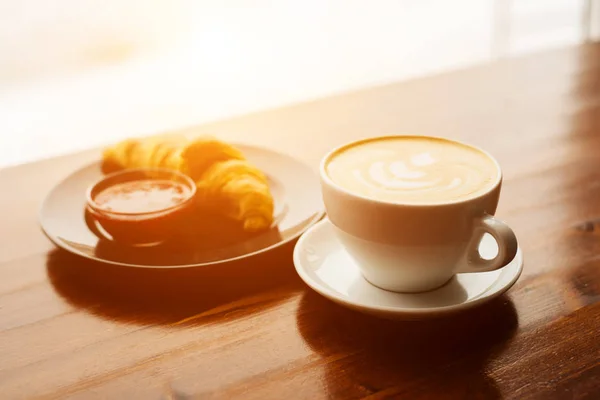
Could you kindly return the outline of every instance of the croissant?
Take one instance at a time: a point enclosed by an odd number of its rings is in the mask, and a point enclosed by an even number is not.
[[[146,167],[169,168],[183,172],[186,168],[181,154],[186,143],[187,139],[183,137],[150,137],[152,138],[134,139],[127,139],[119,143],[104,150],[103,155],[103,171],[108,172],[113,170]]]
[[[128,139],[106,149],[103,154],[103,170],[108,172],[113,170],[144,167],[157,167],[175,169],[188,175],[196,182],[198,202],[203,208],[212,210],[228,218],[240,222],[246,232],[254,232],[268,229],[273,221],[274,202],[265,175],[247,160],[239,149],[210,136],[202,136],[190,141],[184,137],[165,137]]]
[[[245,160],[234,159],[213,163],[204,173],[201,179],[197,181],[197,193],[199,200],[203,203],[220,210],[229,218],[242,222],[244,230],[250,232],[260,231],[269,228],[273,220],[274,204],[265,175],[257,168]]]

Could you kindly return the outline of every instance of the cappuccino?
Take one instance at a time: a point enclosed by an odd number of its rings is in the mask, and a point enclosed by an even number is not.
[[[414,204],[432,204],[457,201],[472,198],[487,192],[499,182],[500,171],[494,160],[485,153],[473,147],[445,139],[414,136],[387,137],[363,141],[342,148],[333,154],[326,162],[325,167],[327,175],[338,186],[357,195],[387,202]]]

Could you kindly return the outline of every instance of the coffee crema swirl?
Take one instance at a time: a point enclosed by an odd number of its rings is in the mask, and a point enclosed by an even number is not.
[[[455,142],[442,139],[415,137],[406,137],[375,139],[344,148],[334,154],[326,165],[327,173],[334,182],[348,191],[364,196],[384,201],[414,203],[418,204],[460,200],[473,197],[488,190],[496,183],[499,173],[495,162],[483,152],[471,147]]]

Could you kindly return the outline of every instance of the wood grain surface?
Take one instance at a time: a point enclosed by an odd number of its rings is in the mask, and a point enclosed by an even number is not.
[[[525,271],[516,285],[502,299],[455,317],[415,323],[381,321],[338,307],[307,288],[294,273],[290,246],[241,263],[193,270],[141,270],[95,264],[55,249],[39,230],[36,210],[49,189],[73,170],[99,156],[97,150],[0,171],[0,390],[2,399],[41,398],[78,399],[319,399],[323,398],[494,399],[600,399],[600,118],[600,45],[596,44],[548,52],[433,77],[371,89],[195,128],[229,140],[239,140],[284,151],[315,166],[329,148],[360,137],[399,133],[431,134],[466,140],[489,150],[503,166],[505,182],[497,215],[515,228],[525,257]]]

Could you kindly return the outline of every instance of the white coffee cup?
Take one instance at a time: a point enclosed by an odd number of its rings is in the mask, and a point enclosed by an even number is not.
[[[431,290],[444,285],[457,273],[490,271],[504,267],[515,257],[517,250],[517,239],[509,226],[494,217],[498,203],[502,181],[502,174],[499,164],[490,154],[476,147],[453,141],[449,142],[468,146],[488,156],[497,168],[497,177],[484,192],[470,198],[433,204],[405,204],[374,199],[355,193],[336,184],[328,174],[326,167],[332,156],[344,148],[359,145],[362,141],[358,141],[335,148],[323,158],[320,168],[320,175],[323,198],[328,217],[346,250],[356,262],[366,280],[383,289],[399,292],[419,292]],[[498,244],[498,254],[491,260],[483,259],[479,253],[479,245],[485,232],[491,234]],[[372,138],[367,140],[386,139],[382,138]]]

